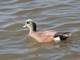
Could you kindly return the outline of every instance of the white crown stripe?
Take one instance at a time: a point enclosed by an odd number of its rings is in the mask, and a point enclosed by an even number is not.
[[[33,21],[31,19],[27,19],[26,22],[29,21]]]

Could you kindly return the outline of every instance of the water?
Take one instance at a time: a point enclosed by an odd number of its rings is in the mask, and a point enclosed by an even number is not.
[[[80,60],[80,29],[80,0],[0,0],[0,60]],[[28,36],[28,28],[24,29],[21,27],[23,26],[26,19],[32,19],[37,23],[38,29],[39,30],[46,30],[51,29],[49,30],[66,31],[72,32],[72,36],[66,41],[61,42],[56,44],[51,43],[49,44],[45,44],[36,42]]]

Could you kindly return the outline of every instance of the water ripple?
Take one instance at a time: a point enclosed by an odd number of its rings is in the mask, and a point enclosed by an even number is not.
[[[0,1],[0,4],[3,5],[13,3],[17,2],[19,0],[15,0],[9,1],[11,0],[7,1]]]
[[[78,0],[0,0],[0,54],[4,54],[5,55],[0,55],[0,58],[4,60],[12,60],[10,59],[17,60],[48,60],[65,60],[65,59],[69,60],[73,60],[74,59],[71,57],[75,57],[74,60],[78,60],[80,59],[79,55],[80,49],[80,41],[79,43],[80,37],[80,19],[80,1]],[[72,36],[67,40],[59,43],[57,44],[52,44],[54,43],[48,44],[44,44],[35,42],[33,38],[32,40],[28,35],[28,31],[29,32],[28,28],[23,29],[22,27],[27,18],[35,20],[33,21],[36,22],[39,31],[40,30],[49,30],[47,29],[62,31],[68,31],[72,32]],[[16,56],[18,57],[15,57]]]

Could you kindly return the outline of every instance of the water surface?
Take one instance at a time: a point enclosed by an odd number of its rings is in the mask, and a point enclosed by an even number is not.
[[[0,60],[80,60],[80,1],[78,0],[0,0]],[[48,30],[48,29],[52,30],[63,31],[67,31],[72,32],[72,36],[66,41],[61,42],[56,44],[51,43],[49,44],[42,44],[35,41],[28,36],[28,28],[23,29],[22,26],[23,26],[26,19],[33,19],[37,24],[38,30]]]

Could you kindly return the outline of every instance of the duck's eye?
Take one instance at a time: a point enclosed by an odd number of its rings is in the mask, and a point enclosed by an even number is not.
[[[28,20],[27,23],[28,24],[29,24]]]

